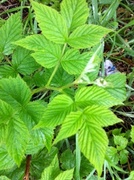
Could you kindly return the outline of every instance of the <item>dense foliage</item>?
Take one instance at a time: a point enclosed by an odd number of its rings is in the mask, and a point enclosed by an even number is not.
[[[117,9],[121,4],[120,0],[108,1],[103,0],[97,1],[76,0],[48,1],[29,1],[20,1],[20,6],[0,14],[2,15],[0,31],[0,135],[0,179],[6,179],[17,180],[21,179],[62,180],[81,179],[92,180],[97,179],[106,180],[123,179],[130,180],[134,179],[133,163],[128,159],[133,156],[134,128],[132,121],[128,128],[124,127],[125,120],[123,116],[133,118],[134,116],[132,112],[124,112],[124,107],[129,107],[133,112],[133,101],[130,100],[133,94],[133,79],[134,71],[131,69],[127,75],[118,71],[106,77],[104,63],[104,59],[108,58],[114,54],[114,48],[124,48],[125,55],[129,52],[130,57],[134,56],[131,45],[133,41],[129,44],[123,44],[125,41],[120,34],[124,29],[129,28],[134,24],[134,20],[130,20],[126,25],[118,29],[118,23],[116,13]],[[105,49],[107,45],[111,46],[110,51],[106,53]],[[4,15],[12,12],[7,19]],[[26,10],[24,15],[22,9]]]

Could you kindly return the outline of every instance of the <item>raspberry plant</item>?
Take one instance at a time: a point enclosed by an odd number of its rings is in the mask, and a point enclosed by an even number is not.
[[[0,130],[1,134],[0,141],[0,170],[4,171],[9,171],[19,167],[23,167],[25,156],[30,155],[36,159],[36,155],[41,151],[47,153],[46,148],[51,155],[51,159],[42,159],[42,161],[48,161],[48,164],[41,167],[41,171],[37,178],[46,179],[62,179],[71,178],[81,179],[80,171],[82,154],[93,165],[99,176],[101,176],[103,165],[106,159],[105,155],[108,147],[108,138],[106,132],[103,128],[113,125],[122,121],[110,109],[112,106],[121,105],[126,97],[126,93],[125,86],[126,78],[124,74],[118,73],[102,78],[98,77],[100,64],[103,57],[104,38],[109,33],[114,33],[113,30],[100,26],[92,24],[88,24],[89,9],[85,0],[63,0],[60,7],[60,12],[48,6],[35,2],[31,2],[35,15],[35,19],[37,20],[41,33],[26,36],[22,38],[23,31],[19,13],[12,15],[0,29],[0,56],[1,60],[0,73]],[[65,171],[61,172],[59,166],[57,157],[58,153],[57,146],[60,142],[68,142],[70,137],[73,137],[75,142],[75,165],[71,168]],[[18,179],[23,176],[22,172]]]

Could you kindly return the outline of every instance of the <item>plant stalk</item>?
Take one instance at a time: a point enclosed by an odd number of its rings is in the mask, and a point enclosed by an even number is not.
[[[76,166],[75,175],[75,179],[80,180],[80,167],[81,159],[81,155],[78,141],[78,134],[76,134]]]

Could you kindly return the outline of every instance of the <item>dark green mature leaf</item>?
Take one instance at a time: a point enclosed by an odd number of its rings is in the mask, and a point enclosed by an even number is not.
[[[80,149],[86,158],[93,164],[97,171],[99,176],[100,176],[102,172],[102,168],[104,161],[106,151],[108,144],[108,139],[106,134],[104,130],[95,122],[93,122],[91,123],[86,120],[87,117],[85,117],[85,120],[84,124],[79,132],[78,136],[79,140],[79,143]]]
[[[83,123],[83,121],[82,112],[80,111],[76,111],[78,112],[71,112],[66,118],[63,123],[59,133],[54,142],[55,143],[56,143],[61,140],[71,136],[75,134],[81,127]]]
[[[29,133],[27,128],[23,122],[24,121],[20,120],[17,116],[14,116],[9,122],[7,128],[8,128],[6,141],[6,145],[8,152],[13,159],[19,167],[20,165],[22,160],[24,156],[26,150],[26,146],[29,140]]]
[[[40,51],[40,50],[44,50],[46,46],[48,41],[46,39],[43,35],[39,34],[34,34],[36,35],[27,36],[27,37],[16,42],[14,44],[18,45],[29,50]]]
[[[15,77],[17,76],[17,72],[15,72],[15,70],[12,66],[6,65],[1,65],[0,68],[0,80],[2,78]]]
[[[5,143],[7,131],[7,125],[5,124],[0,124],[0,144],[1,146],[4,142]]]
[[[15,164],[15,163],[11,157],[8,153],[5,147],[3,146],[1,147],[0,148],[0,170],[6,170],[12,168]]]
[[[64,170],[71,169],[75,167],[75,155],[72,151],[71,149],[67,149],[61,154],[60,159],[61,168]]]
[[[45,111],[45,107],[46,108],[40,101],[32,101],[34,102],[30,102],[25,106],[26,107],[22,109],[20,113],[20,116],[23,121],[26,125],[28,127],[29,131],[31,131],[35,125],[39,122],[43,115]]]
[[[24,75],[28,75],[32,73],[38,68],[39,68],[39,66],[31,56],[31,51],[18,47],[20,48],[17,48],[12,57],[12,67],[13,67],[15,72],[17,73],[17,72],[22,74]]]
[[[122,120],[116,117],[116,115],[111,111],[105,107],[95,105],[89,106],[84,110],[84,115],[85,115],[90,118],[86,120],[90,123],[96,122],[98,125],[99,126],[105,127],[108,126],[113,125],[117,123],[122,122]]]
[[[63,44],[65,43],[68,36],[68,32],[66,23],[62,16],[55,10],[50,7],[49,7],[45,5],[40,4],[36,2],[32,2],[32,6],[35,12],[36,18],[39,23],[39,25],[41,29],[44,36],[50,40],[56,43]]]
[[[40,178],[41,176],[41,174],[44,170],[46,168],[50,165],[56,155],[58,151],[58,149],[57,148],[53,146],[48,153],[48,150],[45,148],[41,150],[41,151],[36,154],[32,156],[31,167],[30,165],[30,170],[31,174],[30,172],[31,177],[33,177],[38,180],[38,179],[42,179]],[[39,167],[37,168],[34,167]]]
[[[91,24],[89,25],[85,24],[87,25],[83,25],[74,30],[69,37],[68,42],[68,44],[72,47],[79,49],[92,47],[93,46],[99,43],[104,36],[110,32],[111,32],[111,30],[103,27],[101,26]]]
[[[61,50],[61,46],[50,41],[47,41],[47,45],[45,47],[43,51],[36,52],[32,54],[32,55],[36,61],[38,63],[44,67],[48,68],[52,68],[53,67],[57,64],[61,57],[62,52]]]
[[[14,48],[14,45],[11,43],[13,42],[20,39],[21,38],[22,28],[20,17],[20,15],[21,14],[17,13],[13,15],[11,15],[11,16],[0,29],[0,54],[7,55],[11,54]]]
[[[36,127],[36,128],[45,127],[54,127],[62,123],[63,121],[66,117],[74,108],[74,103],[72,99],[66,95],[59,95],[55,97],[49,104],[44,114],[39,123]]]
[[[107,92],[112,96],[118,100],[122,101],[123,102],[126,98],[126,90],[125,86],[126,82],[126,78],[125,74],[121,73],[116,73],[112,74],[106,77],[105,79],[108,83],[109,85],[105,87],[104,87]]]
[[[31,97],[31,92],[29,88],[23,80],[18,75],[17,78],[7,78],[9,79],[4,78],[0,80],[0,98],[4,101],[5,101],[11,105],[12,106],[16,108],[19,108],[26,105],[29,101]]]
[[[89,13],[89,9],[85,0],[63,0],[61,4],[61,13],[64,18],[66,21],[67,25],[70,30],[71,31],[80,26],[84,24],[85,24],[86,21],[88,17]]]
[[[91,105],[99,105],[109,107],[111,107],[118,104],[121,104],[121,101],[112,97],[111,95],[102,88],[97,86],[91,86],[89,87],[84,87],[80,89],[76,92],[75,99],[76,104],[80,107],[84,108]]]
[[[8,122],[12,117],[14,112],[11,106],[5,102],[1,100],[0,101],[0,124],[4,124],[2,123],[7,124]]]
[[[64,55],[62,58],[61,64],[65,71],[66,71],[70,74],[80,74],[86,65],[89,60],[91,55],[88,53],[87,52],[85,53],[79,54],[81,53],[77,50],[71,49],[72,50],[68,50]]]

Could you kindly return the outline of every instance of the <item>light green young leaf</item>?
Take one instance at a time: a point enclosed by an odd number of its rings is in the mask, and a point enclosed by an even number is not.
[[[5,102],[0,99],[0,124],[4,124],[2,123],[7,124],[8,122],[12,117],[14,112],[11,106]]]
[[[0,179],[3,180],[12,180],[10,179],[6,176],[2,176],[4,175],[0,176]]]
[[[123,102],[126,98],[126,87],[125,89],[126,82],[126,78],[125,74],[121,73],[116,73],[112,74],[106,77],[105,79],[108,83],[109,85],[105,87],[104,87],[107,92],[111,95],[118,100],[122,101]]]
[[[87,120],[89,123],[96,122],[98,125],[99,126],[105,127],[116,124],[117,123],[122,122],[122,120],[116,117],[116,115],[111,111],[105,107],[100,106],[96,105],[91,105],[93,106],[89,106],[83,111],[85,112],[83,112],[86,117],[88,117]]]
[[[14,44],[18,45],[29,50],[37,51],[44,50],[47,44],[47,40],[46,39],[43,35],[39,34],[34,34],[36,35],[27,36],[27,37],[15,42]]]
[[[111,30],[103,27],[101,26],[91,24],[89,25],[85,24],[87,25],[83,25],[74,30],[69,37],[68,42],[68,44],[72,47],[79,49],[87,48],[97,45],[101,40],[104,36],[110,32],[111,32]]]
[[[104,161],[106,151],[108,144],[108,139],[106,134],[104,130],[95,122],[89,123],[85,118],[85,122],[78,134],[79,142],[80,149],[86,158],[93,164],[97,171],[99,176],[100,176],[102,172],[102,168]]]
[[[84,87],[80,89],[76,92],[75,99],[76,104],[80,107],[83,108],[84,108],[91,105],[99,105],[109,107],[111,107],[115,105],[121,104],[121,100],[120,102],[119,100],[114,98],[107,92],[102,88],[97,86],[92,86],[88,87]]]
[[[5,147],[3,146],[1,147],[0,148],[0,170],[6,170],[12,168],[15,164],[15,163],[11,157],[8,153]]]
[[[31,51],[25,49],[20,47],[18,47],[13,54],[12,59],[12,67],[13,67],[15,72],[18,73],[20,73],[24,75],[29,75],[31,74],[40,67],[31,56]]]
[[[9,79],[4,78],[0,80],[0,98],[4,101],[11,105],[12,107],[19,108],[26,105],[29,101],[31,97],[31,92],[29,88],[25,82],[18,76],[16,77],[18,78],[7,78]]]
[[[18,166],[20,166],[22,160],[24,156],[26,150],[26,146],[29,140],[29,133],[27,128],[23,122],[24,121],[20,120],[17,116],[14,116],[9,122],[7,126],[7,131],[6,144],[7,150],[10,156],[11,156]]]
[[[49,104],[44,114],[39,123],[36,127],[36,128],[53,127],[54,127],[62,123],[66,117],[74,108],[74,103],[72,99],[66,95],[59,95],[55,97]]]
[[[119,135],[114,135],[114,142],[117,147],[117,150],[122,150],[126,148],[128,143],[128,139]]]
[[[69,169],[71,170],[67,170],[65,171],[60,173],[55,179],[56,180],[72,180],[73,178],[73,173],[74,169]]]
[[[82,112],[80,111],[76,111],[78,112],[71,112],[66,118],[62,125],[59,133],[54,142],[55,143],[56,143],[61,140],[71,136],[75,134],[81,127],[83,122]]]
[[[86,21],[88,17],[89,13],[89,9],[85,0],[63,0],[61,4],[61,14],[64,18],[66,21],[68,27],[70,31],[71,31],[84,24],[85,24]]]
[[[86,65],[89,60],[91,55],[90,54],[86,52],[81,54],[80,53],[78,50],[70,49],[72,50],[68,50],[64,55],[62,58],[61,64],[65,71],[66,71],[70,74],[80,74]]]
[[[133,143],[134,143],[134,126],[131,126],[131,131],[130,135]]]
[[[35,12],[36,18],[39,23],[39,25],[41,29],[44,36],[48,39],[56,43],[63,44],[66,42],[68,36],[68,32],[66,23],[63,17],[55,10],[50,7],[49,7],[45,5],[40,4],[36,2],[32,2],[32,6]]]
[[[21,37],[22,30],[22,26],[20,18],[20,14],[19,13],[15,13],[17,14],[11,15],[11,16],[0,29],[0,54],[7,55],[11,54],[14,48],[14,45],[11,43],[13,42],[20,39]]]
[[[41,180],[52,180],[56,178],[56,177],[60,172],[58,160],[57,155],[53,158],[53,160],[50,165],[46,168],[44,170],[41,176]]]
[[[61,50],[61,46],[50,41],[47,41],[47,45],[45,46],[43,51],[36,52],[32,54],[32,55],[36,61],[38,63],[44,67],[48,68],[52,68],[53,67],[57,64],[61,57],[62,52]]]

